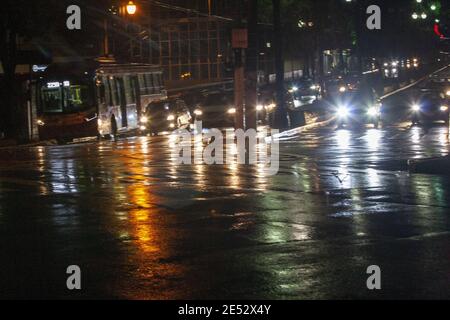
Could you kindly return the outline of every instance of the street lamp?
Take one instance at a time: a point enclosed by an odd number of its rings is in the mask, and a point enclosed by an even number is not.
[[[126,7],[126,10],[129,15],[133,15],[136,14],[137,10],[137,6],[135,5],[133,1],[129,1]]]

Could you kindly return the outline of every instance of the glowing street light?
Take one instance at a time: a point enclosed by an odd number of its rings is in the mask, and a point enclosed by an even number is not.
[[[137,6],[135,5],[133,1],[129,1],[129,2],[126,7],[127,13],[130,15],[132,15],[136,14],[137,10]]]

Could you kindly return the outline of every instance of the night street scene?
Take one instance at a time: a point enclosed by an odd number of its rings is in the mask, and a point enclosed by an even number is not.
[[[90,0],[3,0],[0,11],[0,300],[56,300],[257,301],[253,303],[224,303],[220,310],[193,307],[181,302],[171,313],[209,318],[219,314],[269,316],[275,312],[272,301],[349,300],[450,300],[450,1],[444,0]]]

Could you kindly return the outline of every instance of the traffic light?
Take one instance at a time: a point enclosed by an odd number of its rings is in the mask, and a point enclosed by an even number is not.
[[[439,38],[443,40],[447,40],[450,39],[450,33],[449,26],[445,24],[441,23],[435,23],[434,26],[434,32]]]

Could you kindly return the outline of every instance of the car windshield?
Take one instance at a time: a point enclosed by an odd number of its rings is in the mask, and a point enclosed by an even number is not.
[[[152,113],[162,113],[170,111],[172,109],[170,102],[165,101],[167,102],[162,102],[154,103],[150,105],[149,110]]]
[[[66,82],[62,84],[57,82],[53,83],[49,83],[42,88],[42,95],[43,113],[58,113],[65,112],[69,113],[81,111],[92,106],[93,102],[92,96],[87,85],[70,84]]]

